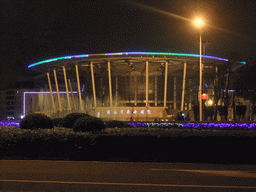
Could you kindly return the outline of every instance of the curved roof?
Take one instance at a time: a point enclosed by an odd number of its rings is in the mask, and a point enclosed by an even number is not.
[[[95,69],[95,73],[101,73],[102,69],[107,69],[107,62],[110,61],[111,63],[111,73],[116,74],[124,73],[128,73],[134,71],[142,72],[145,71],[145,62],[149,61],[150,64],[149,69],[149,73],[159,71],[165,62],[168,62],[170,67],[169,71],[175,72],[175,70],[180,70],[184,66],[179,64],[186,62],[189,70],[189,66],[194,69],[198,67],[199,59],[200,55],[194,54],[177,53],[157,52],[121,52],[117,53],[111,53],[89,54],[68,56],[60,57],[46,60],[35,63],[27,67],[38,71],[45,72],[51,71],[54,69],[58,70],[62,70],[62,66],[65,66],[67,70],[73,68],[73,70],[75,65],[83,66],[82,70],[88,70],[91,62],[97,66],[100,70]],[[230,60],[224,58],[216,57],[212,56],[202,55],[202,59],[204,60],[203,64],[210,66],[214,64],[224,64]],[[244,62],[237,62],[237,64],[247,64]]]

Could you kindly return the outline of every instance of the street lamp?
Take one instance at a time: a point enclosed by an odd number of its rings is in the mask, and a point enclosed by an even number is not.
[[[200,73],[199,89],[199,120],[202,121],[202,101],[201,97],[202,93],[202,44],[201,33],[201,29],[203,24],[202,20],[198,19],[195,22],[196,26],[200,27],[199,28],[200,34],[200,68],[199,75]]]

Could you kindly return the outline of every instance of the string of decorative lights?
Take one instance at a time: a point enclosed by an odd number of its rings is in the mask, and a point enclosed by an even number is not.
[[[129,122],[128,124],[134,127],[168,127],[173,128],[171,127],[190,128],[196,128],[194,129],[202,128],[215,129],[213,128],[222,129],[238,128],[247,129],[256,129],[256,123],[182,123],[164,122]],[[0,126],[19,126],[20,124],[20,122],[0,122]]]
[[[45,60],[29,65],[28,68],[30,68],[38,65],[55,61],[60,60],[76,58],[88,57],[95,56],[108,56],[125,55],[166,55],[179,56],[196,57],[200,57],[200,55],[194,54],[177,53],[159,52],[121,52],[117,53],[109,53],[93,54],[77,55],[60,57],[51,59]],[[216,60],[225,61],[229,61],[228,59],[224,58],[216,57],[212,56],[202,55],[203,58],[213,59]],[[246,62],[244,61],[239,61],[238,63],[242,64],[246,64]]]
[[[0,122],[0,126],[19,126],[20,124],[20,122]]]
[[[214,128],[219,128],[223,129],[232,128],[236,128],[251,129],[256,128],[256,123],[173,123],[169,122],[157,123],[150,123],[136,122],[127,123],[134,127],[175,127],[192,128],[209,128],[207,129]]]

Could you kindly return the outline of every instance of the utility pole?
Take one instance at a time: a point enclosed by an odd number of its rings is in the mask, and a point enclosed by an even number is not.
[[[218,80],[218,67],[216,63],[215,68],[215,75],[214,84],[215,94],[214,92],[215,96],[215,106],[216,104],[214,119],[216,122],[217,118],[218,104],[219,97]]]
[[[202,41],[203,52],[203,56],[207,55],[206,54],[206,45],[209,45],[210,43],[210,41]],[[203,62],[202,66],[203,64],[202,68],[203,72],[205,68],[205,62],[206,64],[205,57],[203,57]],[[202,87],[203,91],[203,94],[205,92],[203,84],[204,85],[204,83],[203,83]],[[204,79],[206,78],[202,77],[203,80],[206,80]]]

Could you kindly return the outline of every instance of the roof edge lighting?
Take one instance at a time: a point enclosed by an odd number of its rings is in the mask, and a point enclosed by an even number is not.
[[[239,61],[238,63],[242,64],[246,64],[246,62],[244,61]]]
[[[107,56],[124,55],[167,55],[178,56],[195,57],[200,57],[200,55],[195,54],[177,53],[159,52],[119,52],[117,53],[107,53],[93,54],[77,55],[60,57],[46,60],[35,63],[28,66],[28,68],[30,68],[38,65],[55,61],[66,59],[78,58],[94,56]],[[228,61],[228,59],[224,58],[216,57],[212,56],[202,55],[202,57],[210,59],[218,60],[223,61]],[[237,62],[241,64],[246,64],[245,60],[240,62]]]

